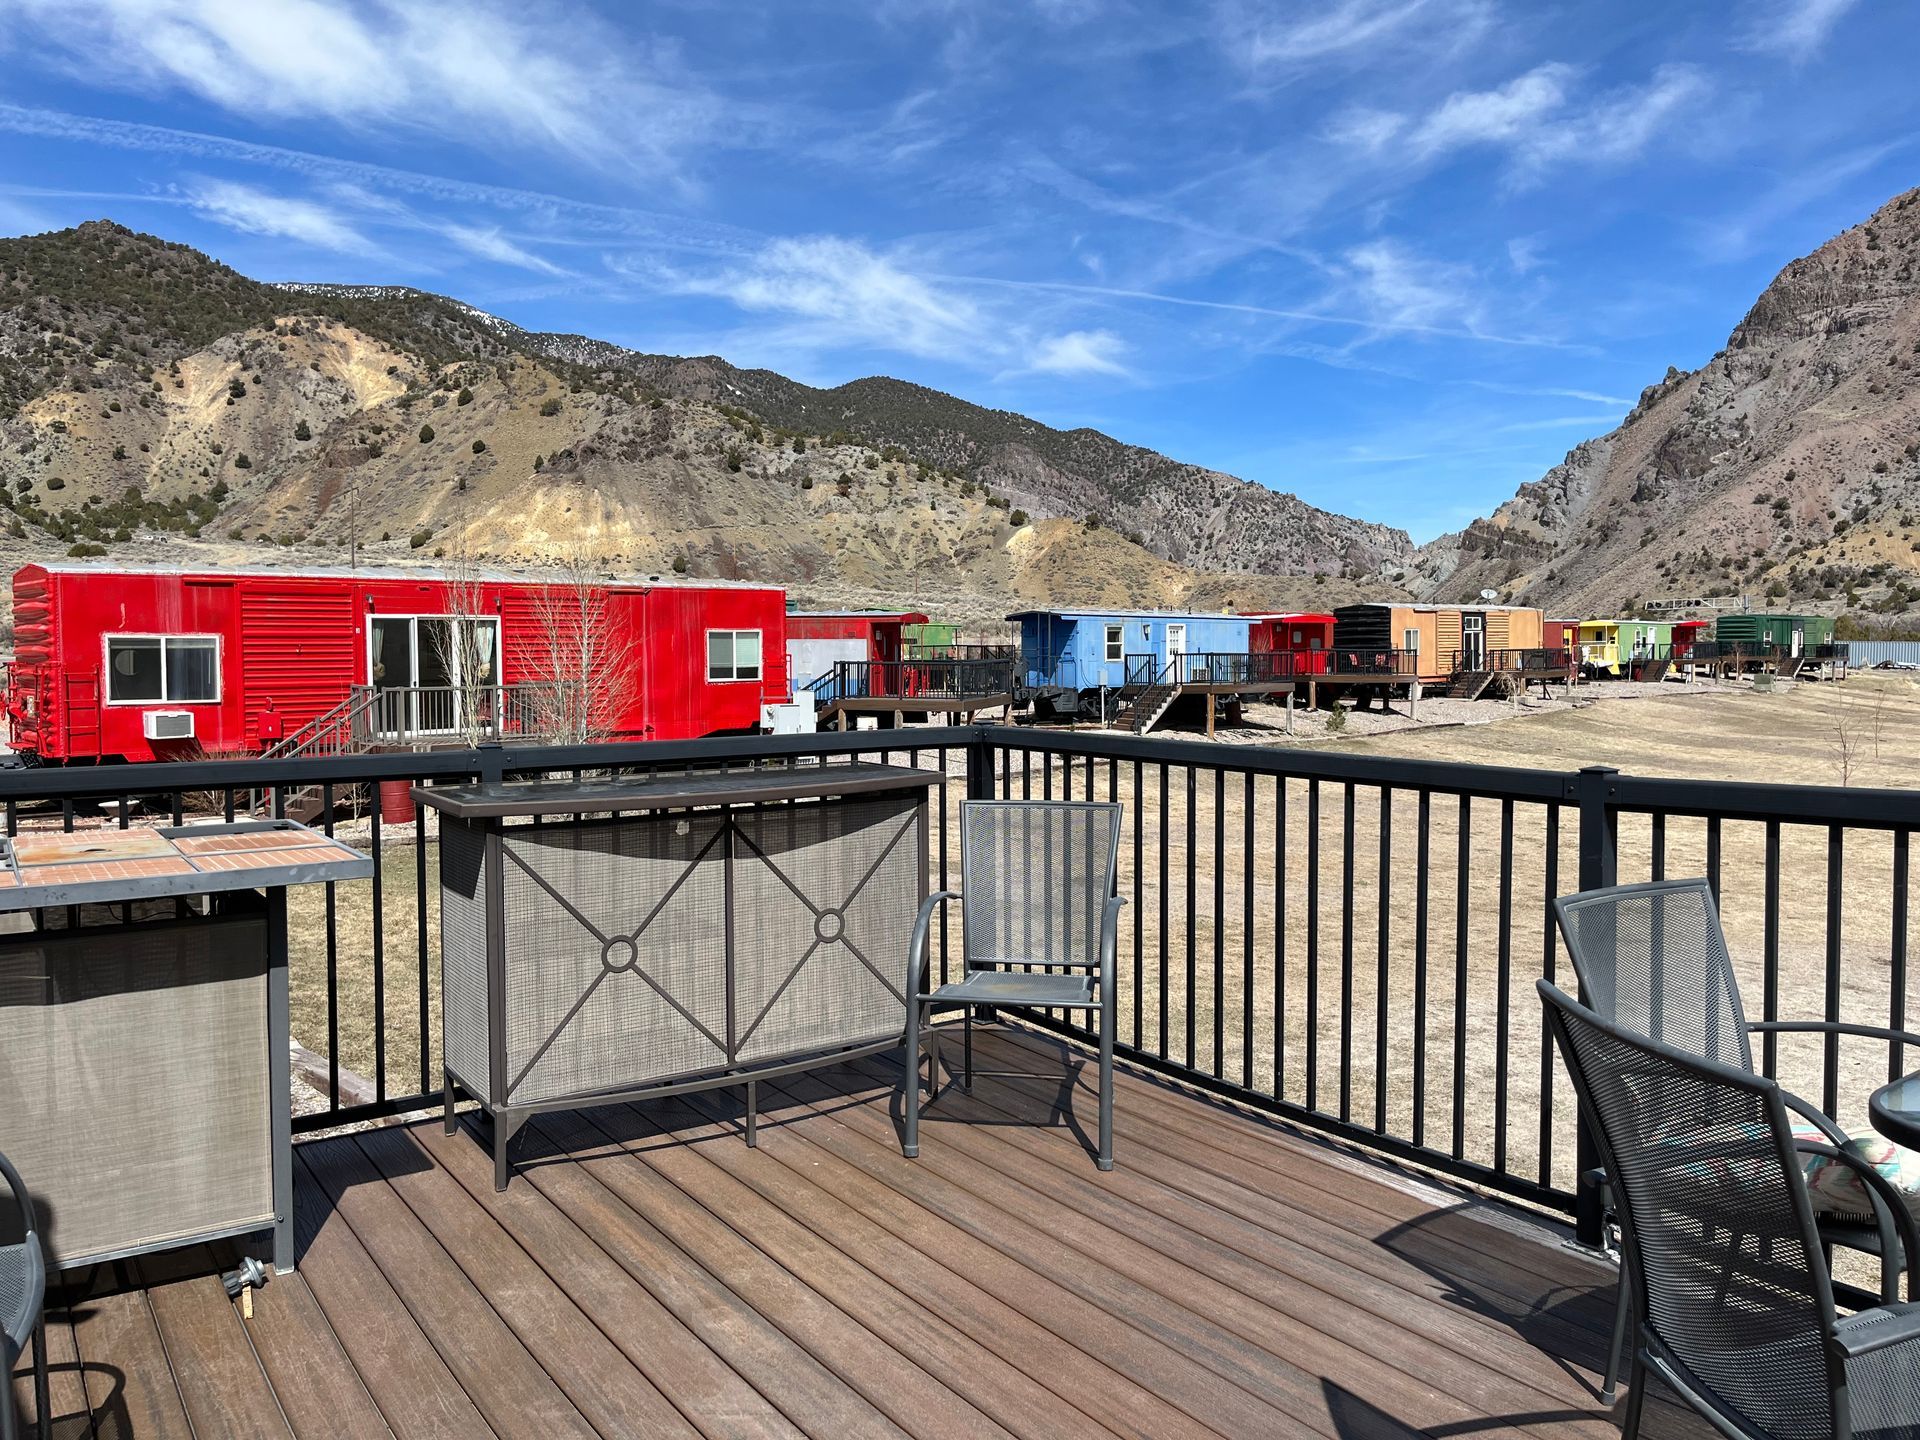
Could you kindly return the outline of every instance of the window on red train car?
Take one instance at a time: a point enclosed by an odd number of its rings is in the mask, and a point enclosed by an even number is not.
[[[107,641],[107,703],[212,703],[219,699],[218,638],[211,636],[108,636]]]
[[[709,682],[758,681],[762,674],[761,632],[757,630],[713,630],[707,632],[707,678]]]

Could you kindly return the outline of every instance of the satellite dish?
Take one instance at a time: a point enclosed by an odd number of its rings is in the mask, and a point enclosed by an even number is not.
[[[1499,593],[1496,589],[1490,588],[1484,588],[1479,593],[1479,598],[1485,601],[1493,601],[1498,599]]]

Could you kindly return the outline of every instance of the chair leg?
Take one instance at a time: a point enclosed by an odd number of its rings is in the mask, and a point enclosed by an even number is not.
[[[1623,1440],[1637,1440],[1642,1417],[1646,1389],[1647,1371],[1643,1353],[1636,1349],[1631,1375],[1629,1380],[1630,1392],[1623,1424]]]
[[[1115,1017],[1112,994],[1102,995],[1099,1065],[1099,1150],[1096,1164],[1101,1172],[1111,1171],[1113,1167],[1113,1058]]]
[[[1623,1257],[1618,1286],[1615,1318],[1606,1372],[1600,1398],[1605,1405],[1612,1406],[1617,1396],[1617,1385],[1624,1344],[1632,1303],[1630,1280]]]
[[[35,1329],[33,1338],[34,1352],[33,1366],[35,1402],[39,1440],[51,1440],[52,1433],[47,1348],[44,1318]]]
[[[963,1013],[963,1090],[971,1092],[973,1079],[973,1033],[972,1028],[973,1012],[970,1006]]]
[[[921,1042],[921,1025],[920,1008],[917,999],[910,997],[908,1001],[906,1035],[903,1050],[903,1068],[905,1085],[902,1153],[906,1158],[916,1158],[919,1153],[919,1101]]]
[[[5,1382],[4,1392],[0,1394],[0,1440],[18,1440],[19,1415],[14,1389],[11,1363],[0,1365],[5,1372],[0,1378]],[[6,1347],[0,1347],[0,1363],[7,1360]]]

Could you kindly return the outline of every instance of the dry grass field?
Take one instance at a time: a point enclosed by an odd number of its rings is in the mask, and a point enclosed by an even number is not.
[[[1569,970],[1548,925],[1548,898],[1577,887],[1573,807],[1395,792],[1384,803],[1378,787],[1169,769],[1114,767],[1100,761],[1092,769],[1096,796],[1124,801],[1121,1035],[1194,1065],[1354,1120],[1566,1187],[1573,1179],[1573,1106],[1560,1066],[1546,1063],[1535,977]],[[1862,674],[1846,682],[1613,700],[1488,724],[1318,742],[1342,753],[1566,770],[1602,763],[1642,776],[1908,787],[1920,773],[1920,685],[1907,676]],[[1837,915],[1843,1016],[1883,1024],[1894,1010],[1893,853],[1888,835],[1853,831],[1841,836],[1840,889],[1830,906],[1826,828],[1782,826],[1778,1006],[1783,1018],[1823,1013],[1830,908]],[[317,890],[297,896],[294,915],[295,1032],[307,1046],[326,1054],[327,926],[338,935],[338,1050],[343,1066],[373,1077],[373,885],[339,885],[331,903]],[[389,1024],[384,1061],[392,1094],[418,1087],[422,932],[413,896],[421,862],[428,880],[424,956],[437,955],[437,847],[408,830],[383,847],[380,962]],[[1728,821],[1718,839],[1722,910],[1750,1010],[1761,1011],[1765,825]],[[1838,1118],[1863,1128],[1865,1095],[1886,1071],[1885,1047],[1852,1041],[1843,1049]],[[1674,877],[1707,873],[1709,840],[1704,822],[1676,817],[1664,826],[1664,873]],[[1041,767],[1012,766],[1013,793],[1086,795],[1086,765]],[[1820,1100],[1819,1041],[1782,1040],[1779,1071],[1791,1087]],[[1645,817],[1626,817],[1619,842],[1622,880],[1649,877],[1654,829]],[[1553,1088],[1550,1124],[1539,1123],[1543,1075]],[[1920,1015],[1920,995],[1908,977],[1905,1014]],[[1418,886],[1423,813],[1428,885]],[[437,1050],[438,1009],[431,1010],[426,1041]],[[1456,1126],[1454,1074],[1465,1075]],[[437,1058],[429,1053],[428,1088],[438,1084]]]

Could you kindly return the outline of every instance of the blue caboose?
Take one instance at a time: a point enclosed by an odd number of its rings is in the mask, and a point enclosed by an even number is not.
[[[1210,656],[1245,656],[1251,649],[1251,623],[1248,617],[1215,613],[1071,610],[1019,612],[1006,617],[1018,625],[1023,685],[1038,714],[1102,716],[1101,701],[1104,694],[1109,712],[1122,693],[1151,684],[1171,665],[1181,669],[1206,666]]]

